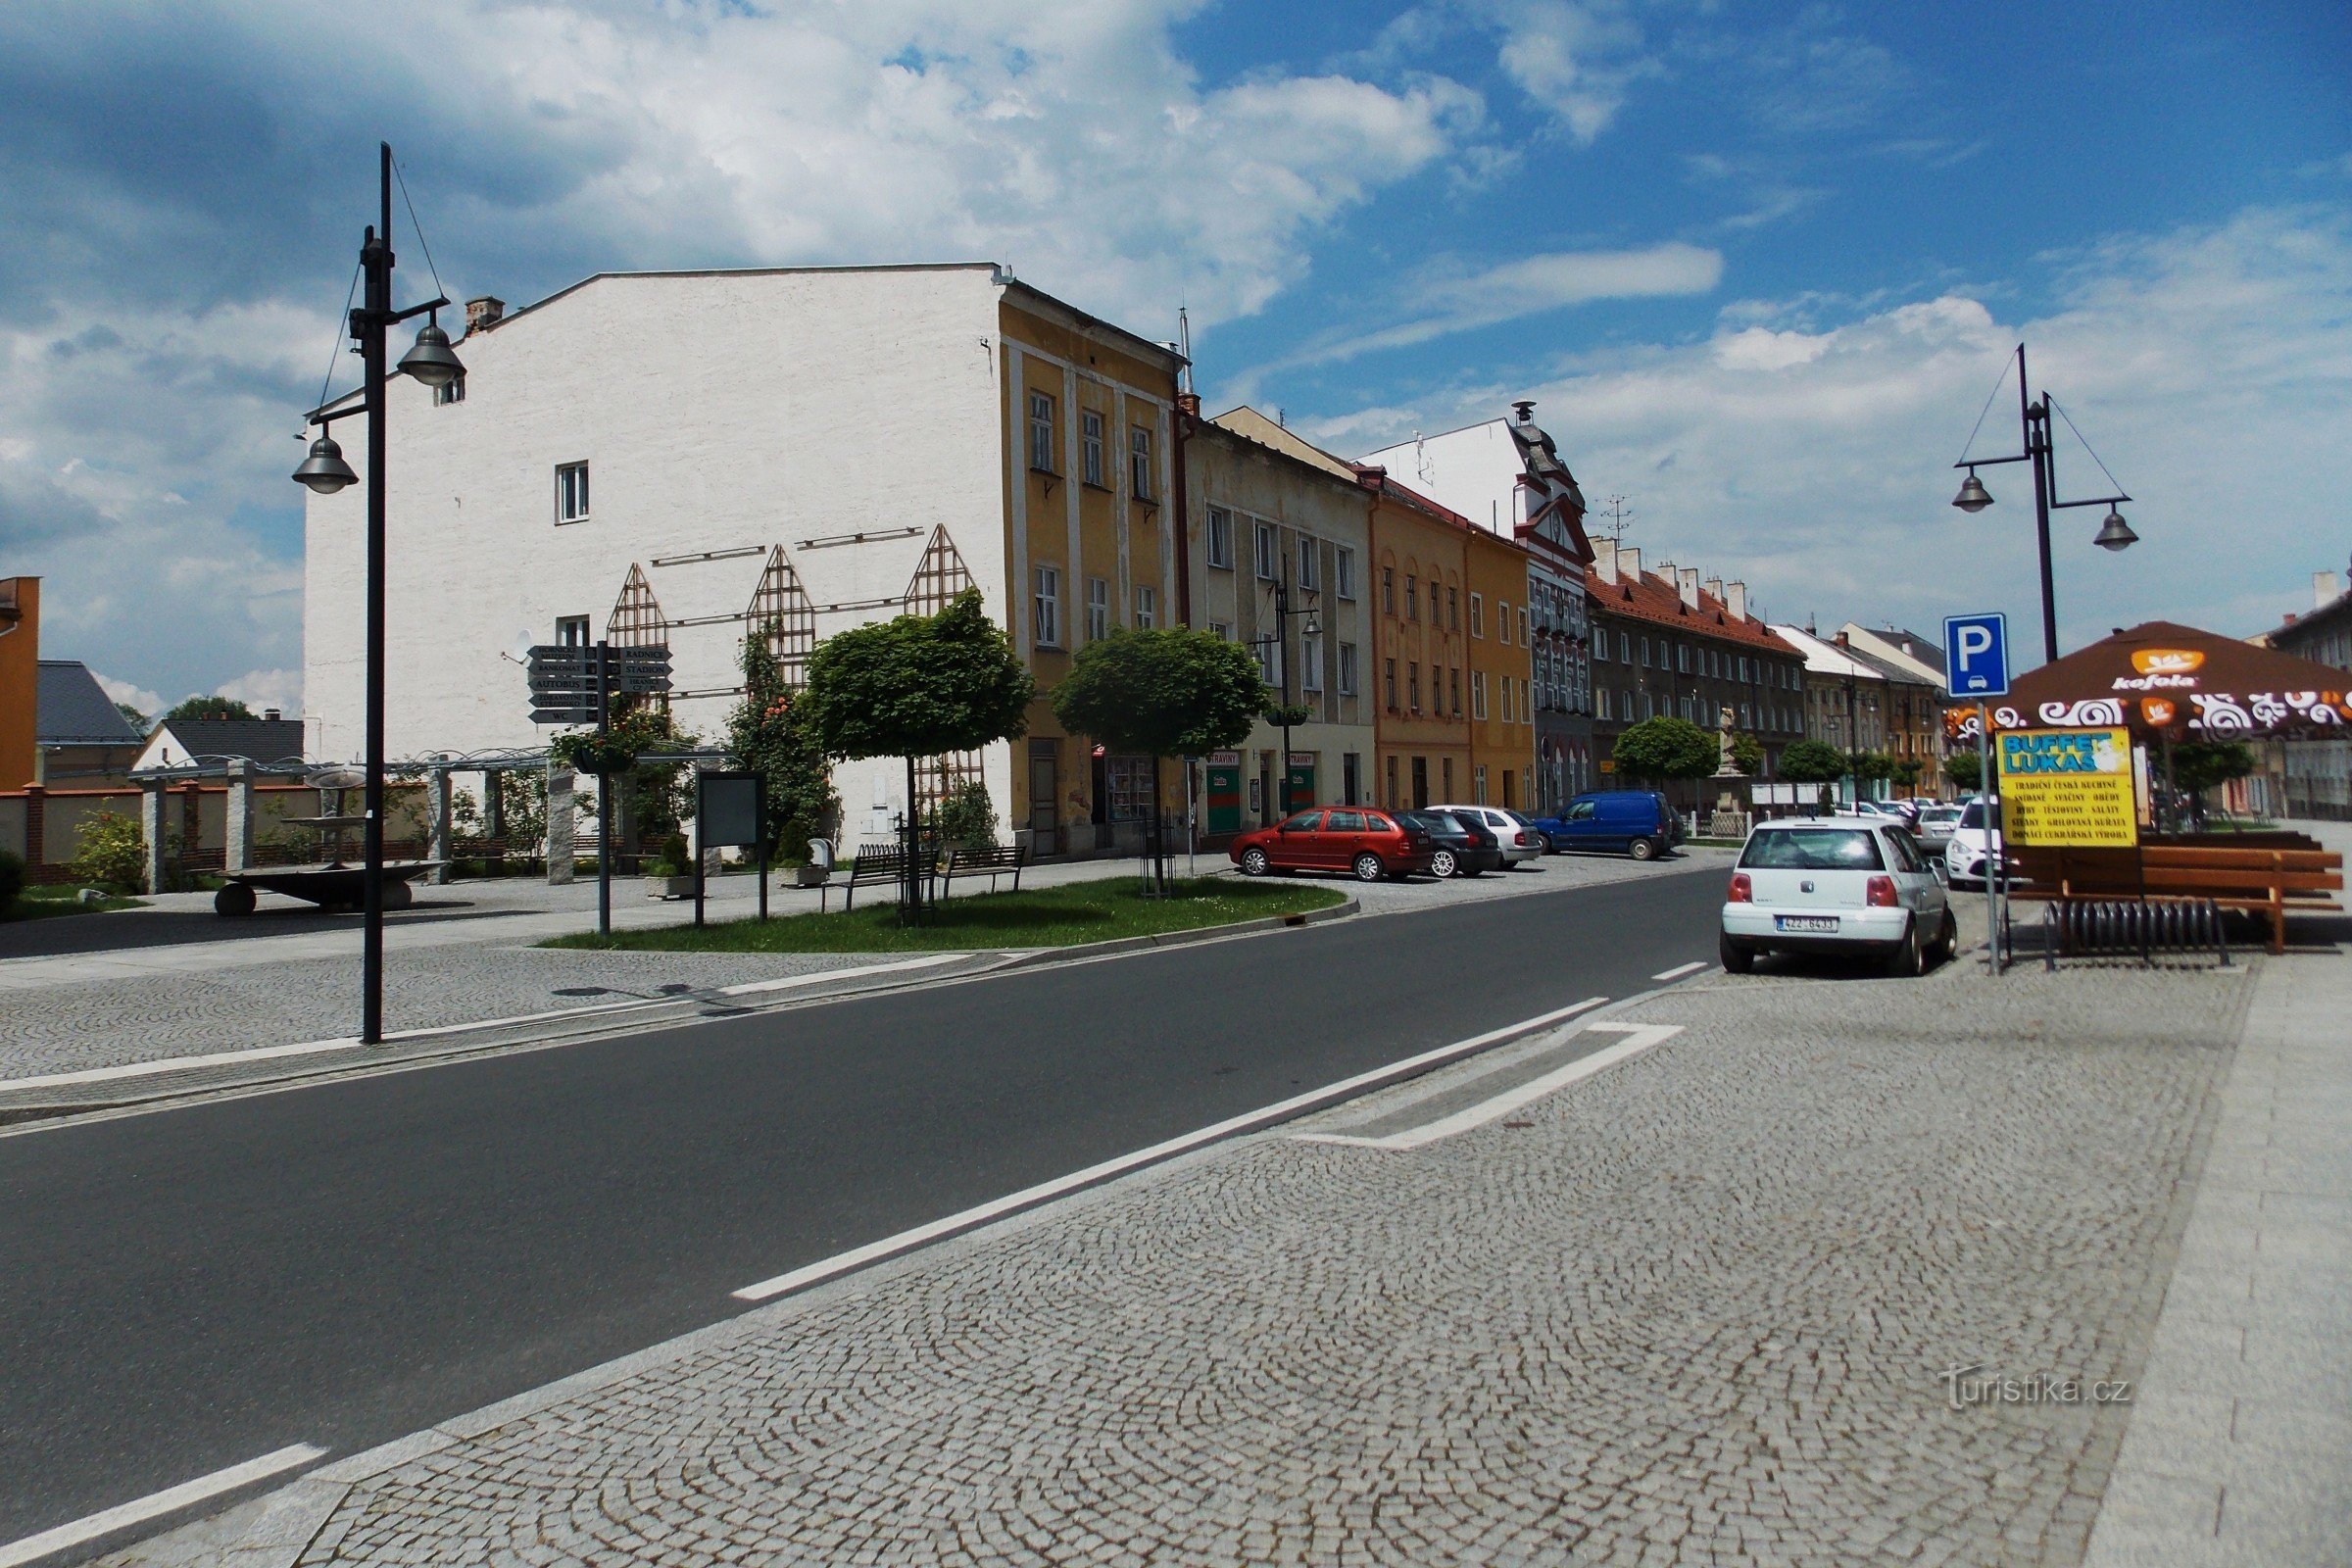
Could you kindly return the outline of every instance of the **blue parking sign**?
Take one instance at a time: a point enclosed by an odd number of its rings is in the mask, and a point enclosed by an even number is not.
[[[2005,696],[2010,690],[2006,647],[2005,615],[1998,612],[1979,614],[1947,617],[1944,622],[1944,645],[1948,693],[1954,698],[1981,698]]]

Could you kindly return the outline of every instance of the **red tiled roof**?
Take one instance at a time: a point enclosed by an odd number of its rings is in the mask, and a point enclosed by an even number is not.
[[[1586,569],[1589,612],[1595,615],[1607,614],[1670,627],[1692,636],[1742,644],[1792,657],[1802,656],[1762,621],[1753,617],[1734,617],[1723,602],[1700,589],[1696,611],[1684,603],[1674,583],[1644,570],[1638,585],[1621,573],[1615,582],[1605,581],[1594,568]]]

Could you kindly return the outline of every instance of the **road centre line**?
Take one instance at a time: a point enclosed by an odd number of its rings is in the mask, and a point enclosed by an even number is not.
[[[1680,1025],[1642,1025],[1602,1020],[1586,1024],[1585,1031],[1621,1033],[1628,1038],[1536,1079],[1433,1122],[1392,1136],[1368,1137],[1338,1134],[1297,1134],[1294,1141],[1391,1151],[1410,1151],[1487,1124],[1647,1050],[1682,1031]]]
[[[299,1443],[173,1487],[0,1546],[0,1568],[18,1568],[243,1486],[308,1464],[326,1455],[324,1448]]]
[[[1692,961],[1653,975],[1651,979],[1664,982],[1670,982],[1712,966],[1704,961]]]
[[[1607,1004],[1607,997],[1595,997],[1382,1066],[1040,1184],[734,1291],[735,1298],[760,1302],[839,1276],[874,1262],[1234,1135],[1288,1118],[1311,1106],[1403,1077],[1564,1020]]]
[[[385,1043],[456,1035],[553,1020],[605,1016],[628,1010],[695,1000],[697,996],[756,996],[846,979],[858,979],[963,959],[971,955],[953,951],[879,964],[820,971],[696,992],[630,998],[622,1002],[388,1032]],[[185,1056],[176,1056],[44,1075],[0,1079],[0,1094],[24,1090],[72,1086],[354,1049],[361,1045],[357,1037],[337,1037],[323,1040]]]

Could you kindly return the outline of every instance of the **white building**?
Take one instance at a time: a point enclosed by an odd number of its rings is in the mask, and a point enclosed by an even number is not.
[[[544,745],[529,717],[522,651],[538,643],[666,642],[672,651],[675,717],[708,740],[719,737],[740,684],[739,650],[755,616],[782,624],[777,649],[791,670],[817,639],[860,622],[936,608],[961,586],[975,585],[1046,688],[1066,668],[1078,584],[1102,578],[1118,625],[1178,603],[1169,446],[1178,356],[1030,288],[991,264],[600,274],[513,314],[491,299],[469,303],[463,382],[442,393],[397,378],[389,393],[387,748],[393,759]],[[362,750],[365,494],[361,484],[307,502],[306,695],[321,725],[319,756],[350,759]],[[1004,822],[1048,854],[1093,812],[1085,748],[1059,732],[1041,699],[1024,741],[990,748],[976,764]],[[904,765],[885,760],[836,769],[847,842],[876,834],[905,807]],[[346,459],[364,467],[364,443],[344,440]]]

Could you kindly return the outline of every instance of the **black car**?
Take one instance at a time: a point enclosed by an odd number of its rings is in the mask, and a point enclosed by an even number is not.
[[[1503,855],[1494,833],[1481,822],[1439,810],[1425,810],[1401,814],[1405,821],[1421,827],[1436,843],[1431,870],[1439,877],[1474,877],[1503,867]]]

